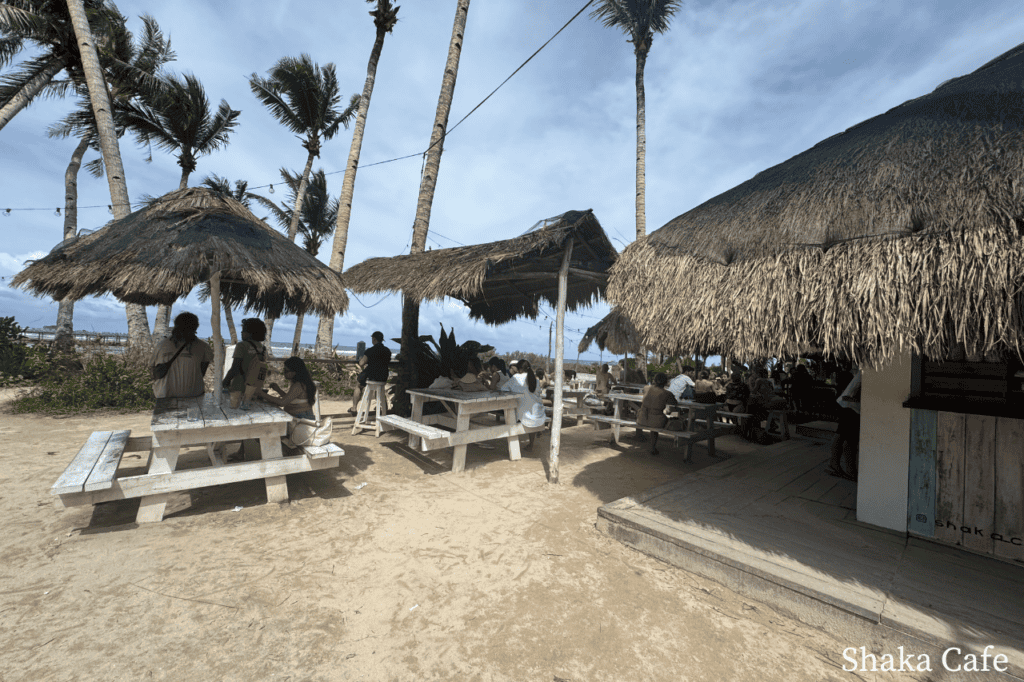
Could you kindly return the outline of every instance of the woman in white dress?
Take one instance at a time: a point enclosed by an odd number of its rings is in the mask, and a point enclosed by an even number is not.
[[[534,427],[543,426],[546,421],[546,414],[538,393],[539,383],[528,361],[521,359],[518,363],[518,373],[514,375],[502,386],[501,391],[510,392],[518,394],[519,400],[516,410],[517,421],[528,427]],[[536,434],[530,432],[528,444],[525,449],[528,451],[532,449]]]

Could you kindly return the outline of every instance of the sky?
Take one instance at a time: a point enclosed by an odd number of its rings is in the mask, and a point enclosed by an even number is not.
[[[685,0],[666,33],[655,36],[646,67],[646,211],[648,232],[826,138],[975,69],[1024,40],[1024,16],[1015,0],[781,0],[770,4],[748,0]],[[586,10],[447,138],[432,208],[428,246],[437,249],[517,237],[540,220],[574,209],[592,209],[619,251],[635,239],[635,60],[626,36],[591,19]],[[214,105],[222,99],[243,113],[227,147],[199,159],[191,185],[210,174],[248,181],[250,190],[281,201],[280,167],[300,172],[307,156],[298,139],[274,119],[249,90],[248,76],[265,73],[279,58],[307,53],[319,64],[335,63],[344,101],[362,91],[375,31],[366,1],[203,0],[121,0],[116,3],[138,33],[141,14],[152,14],[170,38],[177,57],[166,69],[196,74]],[[345,268],[372,257],[408,254],[421,173],[421,157],[372,166],[377,162],[422,152],[428,146],[456,7],[455,0],[400,0],[399,22],[384,44],[368,116],[354,198]],[[38,100],[0,132],[0,314],[30,328],[55,324],[57,303],[6,286],[25,261],[45,254],[62,239],[63,177],[76,141],[48,138],[45,130],[73,107],[72,100]],[[586,0],[477,0],[470,7],[449,126],[457,123],[586,4]],[[475,339],[505,353],[518,350],[546,354],[553,311],[545,305],[539,318],[493,327],[469,319],[462,304],[450,300],[421,307],[420,333],[438,335],[441,323],[461,340]],[[400,336],[400,297],[359,295],[335,322],[334,344],[351,346],[380,328],[388,339]],[[128,135],[120,144],[131,199],[176,191],[181,171],[170,153],[140,149]],[[75,305],[75,329],[126,332],[124,305],[109,297],[84,299]],[[110,220],[108,183],[82,172],[79,181],[79,229],[96,229]],[[339,195],[351,138],[349,129],[326,143],[313,168],[325,169],[331,194]],[[603,303],[566,316],[566,359],[573,359],[582,333],[609,311]],[[210,310],[192,294],[174,308],[197,313],[207,334]],[[286,316],[274,327],[274,343],[291,341],[296,318]],[[303,342],[315,341],[316,318],[304,322]],[[600,351],[593,345],[581,359],[598,360]]]

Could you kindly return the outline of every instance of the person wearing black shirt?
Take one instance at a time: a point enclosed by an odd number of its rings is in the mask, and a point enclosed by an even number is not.
[[[357,377],[358,386],[353,395],[353,407],[349,410],[350,414],[355,414],[367,381],[387,382],[389,374],[389,365],[392,353],[383,343],[384,336],[382,332],[376,330],[371,336],[372,346],[365,351],[358,363],[364,368]]]

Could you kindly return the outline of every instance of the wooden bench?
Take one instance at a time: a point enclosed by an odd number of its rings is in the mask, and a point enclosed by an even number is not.
[[[628,420],[605,416],[593,415],[585,418],[594,422],[596,428],[597,422],[609,424],[613,426],[626,427],[632,427],[642,430],[655,432],[673,437],[678,447],[679,441],[684,441],[686,445],[684,461],[688,463],[692,461],[692,444],[704,440],[708,441],[708,451],[711,456],[716,456],[714,438],[735,433],[737,429],[736,425],[716,421],[708,428],[691,431],[675,431],[667,429],[647,426],[640,426],[633,420]],[[614,435],[610,442],[614,444],[616,440]]]
[[[425,452],[431,450],[450,446],[452,433],[408,418],[393,414],[380,415],[378,420],[385,430],[401,430],[420,438],[421,449]]]
[[[333,443],[318,447],[309,446],[301,447],[299,455],[274,459],[228,463],[210,446],[207,451],[213,466],[177,471],[126,476],[118,476],[117,469],[125,452],[152,452],[153,438],[149,436],[132,438],[129,431],[108,432],[94,432],[51,489],[50,493],[58,498],[56,502],[58,508],[87,505],[116,500],[143,497],[241,481],[258,479],[336,467],[345,451]]]

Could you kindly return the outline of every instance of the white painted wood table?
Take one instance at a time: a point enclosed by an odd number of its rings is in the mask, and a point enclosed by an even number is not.
[[[303,448],[298,456],[283,457],[281,442],[291,418],[286,412],[265,403],[253,402],[248,410],[230,408],[226,394],[222,404],[216,404],[211,393],[197,399],[158,399],[152,418],[152,436],[129,438],[129,432],[96,432],[50,492],[59,496],[59,505],[67,507],[138,497],[142,498],[137,517],[139,523],[161,521],[170,493],[210,486],[262,478],[266,480],[268,502],[283,502],[289,499],[286,475],[338,466],[343,450],[334,444],[316,448]],[[261,460],[226,463],[214,448],[217,443],[256,439],[260,442]],[[142,475],[118,476],[117,469],[124,451],[132,452],[149,451],[148,470]],[[181,447],[206,446],[211,465],[176,472]]]
[[[510,460],[521,460],[519,435],[543,431],[545,427],[527,427],[516,421],[515,409],[518,403],[518,394],[494,391],[470,392],[436,389],[417,389],[408,391],[412,402],[411,421],[423,425],[441,425],[450,428],[454,432],[438,432],[446,436],[423,441],[423,450],[450,446],[455,448],[452,469],[455,474],[464,470],[467,444],[505,438],[507,440]],[[470,425],[472,415],[493,411],[503,411],[505,423],[492,426]],[[440,401],[446,410],[444,414],[423,415],[423,405],[429,401]],[[409,446],[415,449],[421,447],[421,438],[410,429]]]

